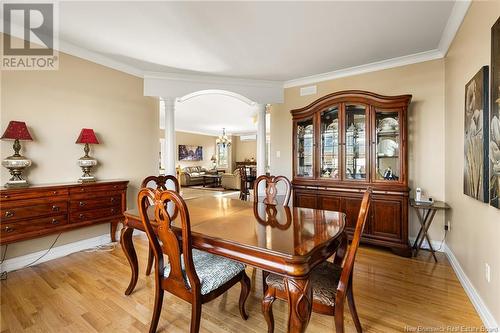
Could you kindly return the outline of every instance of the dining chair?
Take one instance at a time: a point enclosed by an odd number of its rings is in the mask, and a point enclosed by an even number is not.
[[[221,295],[237,283],[241,283],[241,290],[239,300],[239,308],[240,314],[245,321],[248,317],[245,308],[245,303],[250,291],[250,280],[246,274],[244,265],[229,259],[192,248],[192,239],[189,213],[185,202],[179,194],[171,190],[159,191],[148,188],[144,188],[139,191],[138,199],[139,213],[155,258],[155,297],[153,313],[149,333],[156,332],[161,312],[164,290],[192,304],[190,332],[194,333],[199,332],[201,316],[201,305]],[[181,226],[181,235],[176,234],[172,228],[172,206],[176,207],[176,223]],[[153,228],[148,210],[153,203],[154,207],[154,218],[157,233]],[[164,253],[168,257],[168,261],[164,261]]]
[[[180,187],[178,179],[175,176],[171,175],[160,175],[158,176],[149,176],[144,179],[141,184],[141,188],[150,187],[148,188],[153,188],[159,190],[167,190],[167,182],[170,181],[173,183],[176,192],[180,194]],[[148,186],[150,183],[154,183],[154,187]]]
[[[277,193],[278,195],[277,185],[280,181],[285,184],[285,189],[284,200],[281,204],[288,206],[291,195],[291,183],[287,177],[283,176],[272,176],[262,175],[257,177],[253,185],[254,193],[254,202],[259,202],[259,192],[258,190],[260,182],[265,182],[265,198],[263,199],[263,203],[270,204],[277,204]]]
[[[173,183],[176,192],[180,194],[180,187],[178,179],[172,175],[161,175],[157,176],[149,176],[144,179],[141,184],[141,188],[147,188],[145,187],[153,188],[159,190],[167,190],[167,182],[169,181]],[[152,248],[149,246],[148,257],[146,272],[146,276],[150,275],[152,269],[154,257]],[[148,186],[154,182],[154,187]]]
[[[240,178],[240,192],[239,199],[245,201],[249,198],[250,193],[249,191],[248,176],[246,168],[243,166],[239,166],[241,167],[238,167]]]
[[[262,201],[266,206],[266,210],[268,217],[268,224],[270,219],[269,219],[273,214],[273,206],[278,204],[277,196],[278,192],[277,185],[280,181],[285,184],[285,192],[283,202],[279,202],[284,206],[288,206],[291,194],[291,184],[287,177],[283,176],[275,176],[261,175],[255,179],[253,186],[254,198],[254,212],[258,208],[255,204],[259,203],[259,185],[261,182],[265,182],[265,197]],[[266,279],[269,274],[268,272],[263,270],[262,273],[262,289],[265,294],[267,288]]]
[[[352,241],[349,249],[346,254],[347,242],[347,237],[344,235],[340,249],[336,255],[333,263],[326,261],[322,263],[313,269],[310,276],[312,287],[313,298],[312,311],[319,313],[334,316],[335,326],[337,333],[344,333],[344,304],[347,295],[348,304],[357,332],[361,333],[362,329],[355,305],[353,291],[353,269],[356,255],[360,240],[367,218],[371,202],[371,195],[372,191],[369,187],[364,193]],[[272,310],[272,304],[276,298],[287,300],[287,293],[285,285],[284,277],[274,274],[269,274],[266,279],[267,289],[262,304],[262,310],[268,326],[268,333],[274,332],[274,320]]]

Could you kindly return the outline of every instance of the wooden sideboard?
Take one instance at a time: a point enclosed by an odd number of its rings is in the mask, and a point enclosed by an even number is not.
[[[126,193],[128,181],[124,180],[116,180],[112,181],[100,181],[89,183],[68,183],[41,185],[36,185],[24,188],[4,188],[0,190],[0,245],[39,237],[102,223],[110,223],[111,240],[116,242],[115,235],[117,224],[123,220],[123,213],[126,208]]]

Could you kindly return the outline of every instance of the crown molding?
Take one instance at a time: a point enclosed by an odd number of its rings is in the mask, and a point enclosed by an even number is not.
[[[438,59],[443,57],[442,51],[435,49],[433,50],[427,51],[414,54],[380,61],[358,66],[338,70],[285,81],[284,88],[288,88],[310,84],[351,76],[377,71],[397,67],[433,60]]]
[[[452,11],[448,19],[445,27],[442,34],[438,47],[439,51],[443,54],[443,58],[447,54],[448,50],[458,31],[472,2],[471,0],[461,0],[459,1],[455,1]]]
[[[137,68],[115,60],[105,56],[99,53],[85,49],[70,43],[60,40],[59,43],[59,51],[92,62],[96,63],[100,65],[126,73],[137,77],[144,78],[144,72]]]
[[[142,78],[144,77],[144,72],[137,68],[115,60],[93,51],[83,48],[62,40],[57,35],[55,44],[53,49],[57,51],[89,61],[110,68],[135,76]],[[13,25],[17,27],[11,35],[11,36],[24,40],[24,35],[18,32],[24,31],[24,28],[17,25]],[[4,34],[3,27],[0,27],[0,32]]]

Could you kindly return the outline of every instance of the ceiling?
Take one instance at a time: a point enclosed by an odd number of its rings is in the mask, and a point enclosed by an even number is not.
[[[276,2],[88,2],[69,1],[60,3],[59,37],[62,42],[92,52],[143,72],[197,73],[253,79],[284,81],[327,72],[334,71],[438,49],[441,40],[454,6],[454,1],[426,1]]]
[[[234,135],[256,133],[257,129],[255,108],[237,98],[223,94],[214,94],[202,94],[186,100],[182,102],[176,102],[175,113],[175,126],[176,130],[217,136],[222,134],[222,128],[225,128],[228,134]],[[160,123],[164,123],[164,119],[160,118]]]

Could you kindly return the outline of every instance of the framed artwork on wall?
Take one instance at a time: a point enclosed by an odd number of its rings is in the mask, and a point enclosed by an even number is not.
[[[464,144],[464,194],[484,202],[489,202],[489,183],[488,170],[489,166],[488,157],[489,149],[488,130],[489,80],[489,70],[488,66],[484,66],[465,86],[465,111]]]
[[[202,146],[190,145],[179,145],[178,147],[178,151],[179,161],[202,161],[203,159],[203,148]]]
[[[493,26],[491,32],[491,105],[489,135],[490,137],[489,148],[489,175],[490,173],[489,197],[490,205],[500,209],[500,17]]]

